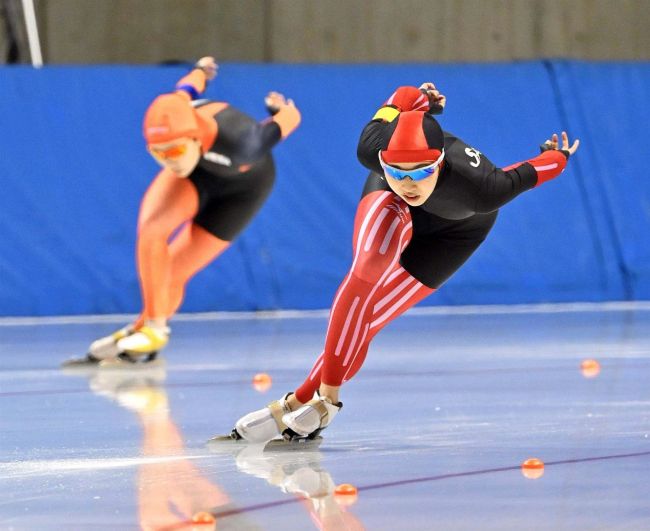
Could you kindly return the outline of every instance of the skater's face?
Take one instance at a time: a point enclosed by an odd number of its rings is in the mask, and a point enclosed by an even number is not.
[[[399,180],[390,176],[388,172],[384,171],[385,178],[391,189],[406,202],[409,206],[420,206],[427,200],[433,191],[436,185],[440,171],[439,165],[428,177],[417,180],[414,180],[408,176]],[[424,161],[420,163],[394,163],[390,166],[404,170],[413,170],[431,165],[435,161]]]
[[[172,141],[166,142],[148,144],[148,149],[150,153],[160,165],[170,170],[180,177],[187,177],[194,169],[198,163],[201,156],[201,144],[199,140],[187,137],[182,137]]]

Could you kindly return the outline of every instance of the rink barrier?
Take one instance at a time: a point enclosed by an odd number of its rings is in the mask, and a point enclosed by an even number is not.
[[[650,122],[650,63],[587,63],[575,61],[535,61],[509,64],[312,65],[258,65],[224,64],[205,96],[226,101],[259,119],[264,118],[263,98],[268,90],[280,90],[295,100],[304,117],[298,131],[275,149],[278,180],[269,200],[239,240],[189,285],[183,312],[327,309],[351,261],[351,233],[355,207],[367,172],[356,160],[356,144],[362,127],[397,84],[416,84],[433,79],[447,96],[449,104],[440,122],[501,167],[536,155],[538,145],[552,133],[566,130],[583,143],[563,175],[505,206],[485,244],[425,305],[444,306],[650,299],[650,184],[644,164],[650,148],[646,124]],[[3,151],[3,192],[0,196],[0,229],[3,235],[0,257],[0,316],[128,314],[139,311],[140,297],[134,260],[135,228],[140,198],[158,169],[144,149],[140,122],[148,103],[185,73],[180,67],[21,67],[0,67],[0,119],[5,132]]]

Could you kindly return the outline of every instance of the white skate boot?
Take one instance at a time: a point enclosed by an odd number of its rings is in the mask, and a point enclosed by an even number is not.
[[[265,443],[275,438],[279,438],[286,427],[282,421],[282,416],[290,412],[287,402],[288,397],[292,394],[291,392],[286,394],[280,399],[270,403],[267,407],[250,413],[239,419],[236,423],[231,435],[234,440],[243,439],[251,443]]]
[[[331,422],[342,406],[341,402],[334,404],[329,398],[321,396],[317,390],[312,400],[311,400],[296,410],[283,415],[282,422],[287,428],[281,433],[286,440],[304,439],[302,438],[312,439],[318,436],[322,430],[326,428]]]
[[[90,346],[88,355],[96,360],[99,360],[116,357],[120,352],[117,346],[118,341],[130,335],[134,332],[134,328],[131,326],[126,326],[107,336],[93,341]]]
[[[130,325],[128,325],[107,336],[103,337],[92,342],[88,350],[88,354],[81,358],[76,358],[65,361],[61,366],[65,369],[81,369],[87,367],[97,367],[102,360],[113,359],[120,355],[122,351],[118,348],[118,342],[123,339],[134,333],[135,329]]]

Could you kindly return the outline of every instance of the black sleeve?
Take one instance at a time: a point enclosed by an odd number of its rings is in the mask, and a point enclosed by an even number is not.
[[[381,175],[383,171],[379,162],[378,155],[382,145],[382,131],[387,125],[386,123],[378,120],[373,120],[366,125],[361,134],[357,149],[357,156],[359,161],[368,169]]]
[[[537,174],[533,167],[529,164],[525,163],[513,169],[505,170],[492,166],[491,170],[482,177],[480,184],[479,191],[475,211],[479,213],[486,213],[494,211],[510,201],[523,192],[528,190],[534,187],[537,181]]]
[[[234,165],[252,164],[264,158],[281,139],[281,132],[280,127],[275,121],[269,120],[259,122],[230,105],[213,115],[217,125],[217,134],[214,144],[210,149],[229,158]]]
[[[481,152],[470,146],[460,139],[449,133],[445,132],[445,141],[446,159],[450,165],[453,173],[473,188],[474,204],[472,210],[478,213],[489,213],[498,209],[521,193],[534,187],[537,181],[537,175],[533,167],[529,164],[523,164],[515,168],[502,169],[497,167]]]
[[[267,121],[269,122],[257,123],[245,132],[239,143],[240,148],[236,158],[239,163],[252,163],[264,157],[281,139],[281,131],[279,125],[273,121]]]

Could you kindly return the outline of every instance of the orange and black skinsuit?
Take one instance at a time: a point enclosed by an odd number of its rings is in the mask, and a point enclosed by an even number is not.
[[[192,276],[218,256],[246,226],[262,206],[273,186],[275,172],[271,149],[295,130],[300,121],[300,112],[292,105],[286,105],[272,111],[273,115],[260,123],[226,103],[195,99],[206,89],[206,74],[198,67],[179,81],[174,94],[158,97],[176,100],[174,104],[193,108],[190,115],[193,125],[185,136],[198,137],[202,147],[202,155],[197,166],[187,178],[181,178],[165,167],[155,178],[142,200],[138,223],[137,253],[138,269],[144,305],[143,313],[133,326],[138,329],[145,320],[173,315],[182,302],[185,285]],[[149,142],[155,141],[155,132],[166,128],[148,122],[145,118],[145,136]],[[155,100],[150,109],[156,106]]]
[[[360,162],[370,170],[355,217],[353,240],[353,264],[337,292],[332,306],[324,348],[302,386],[296,390],[296,396],[302,404],[311,399],[321,383],[337,387],[354,376],[363,364],[371,341],[383,327],[437,289],[466,262],[486,238],[495,222],[499,208],[522,193],[558,176],[567,165],[568,151],[549,150],[529,160],[499,169],[481,153],[450,133],[444,132],[436,122],[425,115],[431,112],[427,98],[416,87],[399,87],[362,131],[357,152]],[[444,151],[444,160],[435,188],[427,200],[419,207],[410,206],[392,191],[385,179],[378,155],[400,148],[400,143],[421,144],[420,150],[434,150],[432,160]],[[427,131],[436,139],[431,146]],[[403,112],[408,119],[401,119]]]

